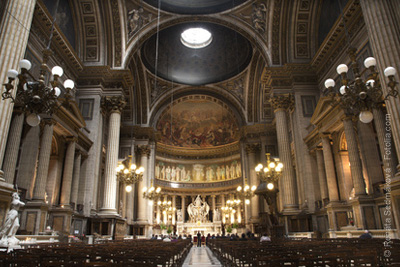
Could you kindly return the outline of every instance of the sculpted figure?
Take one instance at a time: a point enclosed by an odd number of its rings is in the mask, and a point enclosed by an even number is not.
[[[20,225],[19,226],[18,212],[19,208],[24,206],[26,204],[22,202],[21,203],[19,195],[16,191],[14,194],[13,192],[12,199],[10,209],[7,214],[6,217],[5,221],[1,229],[0,234],[0,243],[2,246],[17,245],[18,245],[19,240],[15,237],[15,235]]]

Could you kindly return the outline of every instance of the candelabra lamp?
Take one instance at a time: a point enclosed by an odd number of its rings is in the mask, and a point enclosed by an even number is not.
[[[154,201],[155,201],[161,197],[161,188],[159,187],[155,188],[153,185],[153,181],[151,181],[151,185],[149,188],[145,187],[143,189],[143,198],[150,200],[150,204],[152,205]]]
[[[351,61],[350,66],[354,75],[354,79],[351,79],[347,74],[350,68],[345,64],[341,64],[336,68],[337,72],[341,77],[341,86],[339,89],[335,88],[335,81],[332,79],[327,79],[325,82],[326,89],[322,90],[324,95],[331,98],[331,104],[341,106],[347,115],[359,116],[360,121],[367,124],[373,120],[373,114],[371,110],[382,105],[384,100],[388,99],[388,97],[398,97],[398,92],[394,76],[396,73],[396,69],[392,67],[387,67],[384,71],[384,75],[390,80],[387,84],[388,88],[388,93],[384,96],[376,68],[376,59],[372,57],[366,58],[364,62],[365,69],[361,72],[356,59],[356,48],[350,48],[348,52]]]
[[[2,84],[5,86],[5,90],[2,94],[3,100],[7,99],[11,99],[15,106],[20,108],[27,113],[26,121],[32,127],[36,126],[41,122],[40,114],[46,114],[51,116],[57,109],[60,105],[57,99],[61,93],[59,79],[63,74],[63,69],[59,66],[52,67],[52,78],[50,82],[46,83],[45,78],[48,68],[47,62],[52,53],[50,49],[45,49],[43,56],[43,60],[41,64],[39,77],[37,80],[29,71],[32,65],[30,61],[25,58],[18,63],[21,70],[20,74],[16,69],[10,69],[7,73],[8,79],[8,83]],[[74,86],[74,82],[68,78],[63,85],[67,92],[65,96],[69,95]],[[13,81],[17,79],[18,77],[18,83],[16,87],[17,92],[13,92],[14,86]]]
[[[245,204],[250,204],[250,199],[255,195],[255,191],[257,187],[254,184],[250,189],[250,186],[246,183],[243,189],[242,186],[238,186],[237,189],[237,196],[241,199],[245,198]]]
[[[132,162],[132,155],[129,155],[128,158],[121,162],[121,164],[117,167],[116,172],[117,170],[117,177],[119,181],[124,183],[125,185],[126,183],[126,188],[125,188],[127,192],[131,192],[132,188],[132,184],[134,184],[140,181],[142,181],[144,171],[143,167],[136,168],[138,167],[133,163]]]
[[[269,190],[273,190],[275,185],[274,184],[279,180],[283,166],[283,165],[278,159],[272,158],[271,159],[270,153],[266,153],[267,165],[265,168],[260,162],[255,168],[255,170],[258,176],[261,181],[267,182],[267,187]]]

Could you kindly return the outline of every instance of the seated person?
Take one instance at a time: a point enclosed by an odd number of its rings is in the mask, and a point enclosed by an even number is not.
[[[362,235],[361,234],[359,238],[362,239],[372,239],[372,235],[370,234],[369,230],[365,230],[365,231]]]
[[[267,242],[271,241],[270,237],[268,237],[268,236],[265,232],[261,238],[260,237],[260,242]]]

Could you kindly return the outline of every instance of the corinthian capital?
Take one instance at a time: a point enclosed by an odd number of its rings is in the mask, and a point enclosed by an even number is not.
[[[284,94],[280,95],[275,95],[270,98],[270,102],[274,110],[283,109],[287,109],[292,105],[294,104],[294,100],[293,95],[289,94]]]
[[[260,144],[256,143],[252,143],[254,144],[246,144],[246,150],[247,154],[254,153],[258,152],[258,150],[259,152],[261,148]]]
[[[106,96],[102,98],[101,105],[103,112],[108,113],[114,113],[116,112],[121,113],[126,104],[125,97],[121,96]]]
[[[139,155],[146,156],[148,157],[150,154],[150,146],[148,145],[141,145],[139,146],[138,147],[138,152],[141,154]]]

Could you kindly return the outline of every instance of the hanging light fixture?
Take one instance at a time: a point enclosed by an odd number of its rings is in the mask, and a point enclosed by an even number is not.
[[[275,183],[279,180],[283,166],[283,164],[277,159],[273,158],[271,159],[270,153],[266,153],[267,165],[264,167],[260,162],[255,168],[255,170],[260,180],[263,181],[267,182],[267,187],[269,190],[273,190],[275,186]]]
[[[137,168],[136,163],[135,165],[132,161],[132,155],[129,155],[127,159],[126,159],[120,163],[116,170],[117,172],[117,177],[119,181],[124,183],[127,187],[125,188],[127,192],[131,192],[132,188],[132,184],[134,184],[140,181],[142,181],[143,178],[144,168],[142,167]]]
[[[348,53],[351,61],[350,66],[354,75],[354,79],[350,79],[347,75],[349,68],[346,64],[341,64],[337,66],[336,71],[341,77],[341,86],[339,89],[335,88],[335,81],[330,78],[326,80],[324,84],[326,89],[322,90],[324,95],[331,98],[332,104],[341,106],[347,115],[358,116],[360,121],[367,124],[373,120],[373,115],[371,111],[374,107],[382,106],[384,100],[386,100],[390,97],[398,97],[398,90],[395,88],[397,83],[394,77],[396,73],[396,69],[392,67],[387,67],[384,71],[384,75],[390,80],[387,84],[388,88],[388,94],[384,96],[376,67],[377,62],[375,58],[371,57],[366,58],[364,61],[365,70],[361,72],[356,57],[357,50],[353,47],[351,47],[350,40],[344,19],[343,10],[342,10],[341,14],[345,31],[345,37],[348,43],[349,47]],[[366,79],[361,78],[368,69],[369,74],[368,74]]]
[[[154,201],[155,201],[161,197],[161,188],[159,187],[155,188],[153,185],[153,180],[151,181],[151,185],[149,188],[145,187],[143,189],[143,197],[149,200],[150,200],[150,204],[152,205]]]
[[[246,205],[250,204],[250,199],[255,195],[255,191],[257,188],[254,184],[250,189],[250,187],[247,183],[247,178],[245,178],[245,183],[244,187],[240,186],[237,187],[237,194],[240,199],[245,199],[245,203]]]
[[[39,114],[46,114],[51,116],[57,109],[59,106],[58,98],[61,94],[59,78],[63,75],[64,71],[59,65],[52,68],[51,73],[53,77],[51,81],[47,84],[45,81],[46,74],[49,68],[47,64],[52,52],[50,48],[51,41],[53,36],[55,20],[59,1],[57,1],[48,44],[47,47],[43,52],[43,59],[40,68],[39,78],[36,79],[29,71],[31,68],[32,64],[29,60],[24,59],[19,62],[20,72],[14,69],[10,69],[7,73],[8,83],[4,84],[5,90],[2,94],[3,100],[10,99],[16,106],[21,108],[27,115],[26,120],[29,125],[33,127],[38,125],[41,119]],[[66,96],[69,95],[74,86],[74,82],[69,79],[64,81],[63,87],[67,90]],[[18,77],[18,83],[16,86],[16,92],[13,92],[14,86],[13,81],[17,79]]]

